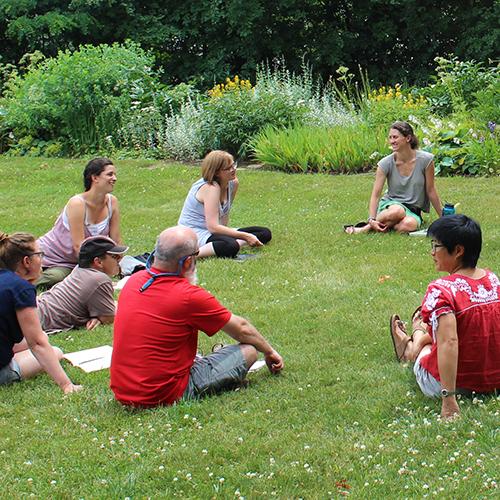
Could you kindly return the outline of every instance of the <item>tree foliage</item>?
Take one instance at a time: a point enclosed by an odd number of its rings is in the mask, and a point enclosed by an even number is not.
[[[372,79],[382,82],[407,80],[414,83],[425,80],[432,70],[434,56],[454,54],[461,59],[484,60],[495,57],[500,37],[498,22],[500,7],[498,0],[369,0],[299,0],[143,0],[0,0],[0,52],[4,62],[16,63],[24,53],[40,50],[47,56],[55,56],[59,49],[75,49],[82,44],[112,43],[132,39],[153,52],[158,64],[163,65],[168,82],[191,81],[207,86],[230,74],[253,75],[259,62],[284,57],[290,69],[298,69],[304,58],[324,77],[333,74],[340,64],[354,69],[358,64],[366,69]]]

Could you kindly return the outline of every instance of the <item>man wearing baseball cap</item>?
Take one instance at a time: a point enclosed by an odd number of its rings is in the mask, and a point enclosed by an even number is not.
[[[119,260],[129,247],[117,245],[111,238],[103,236],[95,236],[84,240],[80,248],[78,265],[73,270],[65,279],[38,297],[37,302],[40,320],[42,327],[47,333],[85,326],[89,331],[100,324],[108,324],[113,323],[115,314],[114,292],[111,278],[119,273]]]

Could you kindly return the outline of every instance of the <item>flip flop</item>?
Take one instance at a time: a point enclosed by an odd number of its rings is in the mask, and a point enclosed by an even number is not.
[[[404,353],[407,345],[412,338],[408,336],[403,340],[397,335],[396,330],[397,327],[406,334],[406,329],[398,314],[393,314],[390,319],[390,331],[396,357],[397,361],[400,362],[403,360]]]

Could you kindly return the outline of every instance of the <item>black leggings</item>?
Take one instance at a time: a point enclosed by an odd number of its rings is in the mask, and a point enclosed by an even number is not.
[[[239,253],[240,246],[235,238],[219,234],[213,234],[208,238],[207,243],[212,243],[216,256],[223,258],[233,258]],[[271,232],[268,228],[257,226],[239,228],[238,231],[250,233],[256,236],[263,244],[267,244],[272,238]]]

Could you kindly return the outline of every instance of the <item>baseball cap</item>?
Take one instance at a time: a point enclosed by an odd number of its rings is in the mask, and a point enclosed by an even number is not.
[[[96,257],[108,254],[120,255],[126,253],[129,247],[118,245],[110,238],[103,236],[96,236],[94,237],[90,237],[84,240],[81,245],[79,255],[79,264],[82,262],[91,262]]]

